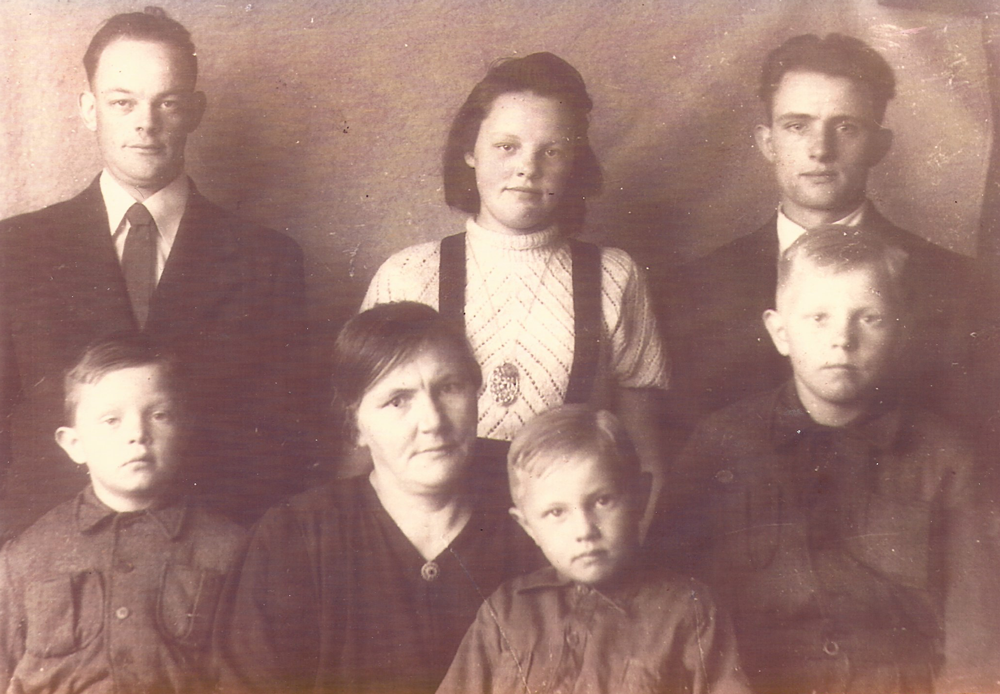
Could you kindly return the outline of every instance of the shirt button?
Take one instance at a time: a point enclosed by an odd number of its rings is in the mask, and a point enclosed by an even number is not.
[[[121,573],[128,573],[134,570],[134,566],[131,562],[125,561],[119,561],[116,565],[116,570]]]
[[[824,644],[823,648],[823,652],[832,657],[839,655],[839,644],[833,640],[829,640]]]
[[[421,577],[427,582],[433,582],[438,576],[440,572],[439,566],[433,561],[429,561],[423,565],[421,569]]]
[[[129,617],[130,611],[128,608],[123,606],[116,609],[115,611],[115,615],[119,620],[123,620]]]
[[[569,632],[571,633],[567,634],[566,641],[569,646],[575,648],[579,642],[579,638],[577,634],[573,632]]]

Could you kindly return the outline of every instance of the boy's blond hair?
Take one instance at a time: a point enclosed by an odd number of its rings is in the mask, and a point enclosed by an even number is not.
[[[641,475],[640,462],[634,446],[624,427],[615,415],[605,410],[598,410],[587,405],[571,404],[554,408],[530,420],[513,439],[508,456],[508,473],[511,495],[515,505],[520,506],[526,480],[540,477],[548,470],[580,455],[595,456],[614,467],[615,476],[625,489],[630,489]]]
[[[825,225],[811,229],[802,235],[781,254],[778,263],[776,302],[781,303],[783,296],[796,269],[802,262],[807,261],[816,267],[839,273],[865,268],[873,268],[884,281],[888,301],[893,307],[901,311],[907,304],[902,278],[908,254],[901,248],[888,244],[879,234],[862,226]]]

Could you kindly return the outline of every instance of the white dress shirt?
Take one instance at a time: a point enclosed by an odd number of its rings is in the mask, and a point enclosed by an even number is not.
[[[109,221],[109,231],[113,237],[116,250],[120,261],[124,251],[125,240],[131,225],[124,217],[130,206],[141,201],[150,213],[158,228],[156,278],[159,281],[175,240],[190,192],[190,182],[186,175],[182,174],[165,187],[142,201],[135,200],[131,194],[105,169],[100,176],[100,186]]]
[[[777,217],[777,231],[779,243],[779,252],[783,252],[797,240],[807,229],[788,218],[779,206]],[[861,222],[868,204],[866,199],[858,208],[843,218],[833,223],[833,224],[851,227],[857,227]]]

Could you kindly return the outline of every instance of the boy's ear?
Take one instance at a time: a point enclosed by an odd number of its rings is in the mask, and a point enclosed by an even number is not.
[[[789,351],[787,337],[784,320],[780,312],[774,309],[767,309],[763,315],[763,320],[766,328],[778,352],[784,356],[789,356]]]
[[[68,455],[74,462],[81,465],[87,462],[79,441],[79,436],[73,427],[62,426],[57,429],[55,433],[55,439],[57,443]]]
[[[510,516],[517,522],[531,539],[537,544],[537,542],[531,528],[522,512],[516,507],[510,507],[509,512]]]

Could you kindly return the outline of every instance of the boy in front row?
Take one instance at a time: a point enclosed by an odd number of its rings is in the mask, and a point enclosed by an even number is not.
[[[181,462],[182,416],[173,364],[155,352],[141,336],[119,336],[92,345],[65,378],[65,424],[56,431],[56,440],[75,463],[87,466],[92,484],[70,501],[55,508],[0,551],[0,692],[199,692],[213,687],[210,643],[217,600],[226,574],[235,566],[245,541],[243,529],[175,497],[171,487]]]
[[[874,694],[932,692],[946,655],[977,634],[970,609],[953,631],[962,598],[976,579],[976,515],[970,452],[947,423],[887,391],[906,322],[906,304],[899,279],[907,258],[870,231],[833,226],[808,231],[787,249],[779,261],[776,307],[763,316],[777,351],[790,359],[794,378],[785,386],[725,408],[702,422],[677,462],[672,492],[649,534],[654,543],[671,537],[675,543],[667,558],[705,581],[732,615],[745,671],[754,690],[771,694],[847,692]]]
[[[534,418],[514,438],[507,462],[514,505],[510,512],[541,549],[552,566],[503,584],[482,606],[437,694],[568,692],[608,693],[749,693],[739,667],[731,626],[715,607],[706,589],[696,582],[663,572],[641,570],[638,563],[639,526],[649,495],[650,476],[641,472],[638,458],[622,426],[612,414],[579,405],[564,405]]]

